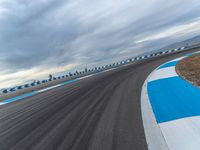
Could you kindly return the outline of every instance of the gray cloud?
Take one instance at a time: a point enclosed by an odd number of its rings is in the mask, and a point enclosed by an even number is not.
[[[164,38],[155,40],[150,42],[137,43],[135,42],[151,35],[158,34],[175,26],[185,24],[189,24],[200,16],[200,4],[199,0],[186,1],[180,0],[170,0],[167,2],[164,0],[144,0],[138,1],[126,0],[122,1],[118,0],[97,1],[87,0],[37,0],[33,1],[29,0],[2,0],[0,3],[0,54],[0,69],[10,72],[15,72],[24,69],[30,69],[34,67],[55,67],[73,64],[85,65],[89,63],[100,63],[104,61],[110,61],[119,59],[123,57],[129,57],[164,46],[174,41],[175,39]],[[187,34],[182,37],[177,37],[177,41],[188,37]]]

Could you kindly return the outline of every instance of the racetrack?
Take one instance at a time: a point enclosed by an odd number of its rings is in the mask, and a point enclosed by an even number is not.
[[[0,150],[84,150],[147,150],[147,146],[145,138],[141,115],[140,100],[141,89],[144,81],[151,71],[161,64],[167,61],[198,50],[200,49],[195,49],[191,51],[187,51],[176,54],[168,55],[141,61],[128,66],[123,67],[88,78],[76,82],[71,84],[56,88],[46,92],[6,105],[0,106]]]

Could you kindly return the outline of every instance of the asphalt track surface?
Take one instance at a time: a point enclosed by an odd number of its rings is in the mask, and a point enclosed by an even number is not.
[[[197,50],[199,49],[193,49],[195,50],[180,53],[146,60],[127,66],[78,81],[78,82],[67,85],[15,102],[0,107],[0,150],[147,150],[147,148],[142,121],[140,105],[140,96],[143,83],[152,70],[164,62]]]

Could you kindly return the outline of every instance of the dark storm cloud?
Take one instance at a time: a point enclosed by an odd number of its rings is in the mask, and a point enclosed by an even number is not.
[[[137,43],[137,41],[142,41],[147,37],[161,33],[175,26],[190,23],[200,16],[200,4],[199,0],[186,1],[180,0],[170,0],[167,2],[164,0],[143,0],[139,1],[126,0],[122,1],[118,0],[97,1],[87,0],[37,0],[33,1],[29,0],[2,0],[0,4],[0,58],[1,62],[0,67],[1,70],[7,70],[10,72],[15,72],[22,69],[29,69],[35,67],[51,67],[64,66],[70,64],[77,64],[82,65],[90,63],[98,63],[105,60],[112,60],[121,58],[122,56],[126,57],[136,55],[143,52],[164,46],[172,41],[166,38],[157,39],[151,42],[141,42]],[[186,34],[182,39],[187,37]]]

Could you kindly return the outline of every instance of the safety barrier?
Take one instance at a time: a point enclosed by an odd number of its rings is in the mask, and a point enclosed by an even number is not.
[[[99,67],[92,68],[87,70],[78,72],[77,70],[75,73],[73,73],[69,72],[68,74],[60,76],[54,77],[51,78],[53,79],[47,79],[35,82],[29,83],[22,85],[21,85],[14,87],[3,89],[0,92],[0,94],[7,94],[13,92],[14,92],[25,89],[36,86],[36,85],[45,84],[45,83],[54,81],[63,79],[67,79],[79,77],[94,73],[117,67],[137,61],[138,61],[158,56],[175,52],[184,50],[187,48],[185,47],[180,47],[182,48],[171,49],[173,50],[162,51],[150,54],[142,55],[138,55],[140,56],[135,57],[122,61],[107,65]]]

